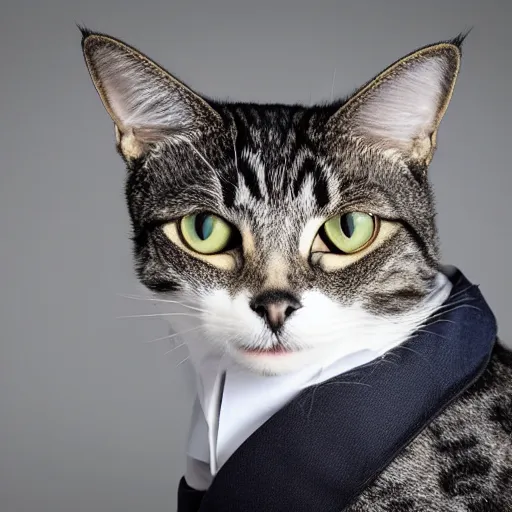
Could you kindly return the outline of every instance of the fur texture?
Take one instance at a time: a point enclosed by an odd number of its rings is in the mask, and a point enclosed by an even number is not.
[[[371,486],[350,506],[344,511],[349,512],[512,512],[512,353],[498,344],[491,362],[483,376],[439,417],[394,460]]]
[[[132,222],[136,269],[141,282],[169,307],[175,329],[182,332],[187,343],[211,343],[221,352],[227,350],[244,365],[260,373],[278,373],[294,369],[333,354],[342,355],[365,347],[385,352],[411,336],[442,303],[437,281],[440,267],[433,195],[426,172],[435,150],[438,127],[448,105],[459,69],[462,37],[420,49],[399,60],[345,100],[315,106],[224,103],[204,99],[138,51],[113,38],[83,30],[83,51],[95,86],[116,127],[118,149],[127,165],[126,197]],[[512,355],[499,346],[484,377],[434,421],[347,510],[351,512],[463,511],[486,512],[512,510]],[[324,223],[332,217],[355,211],[368,213],[379,219],[380,228],[372,243],[356,254],[344,254],[330,249],[320,235]],[[225,219],[233,228],[233,240],[222,254],[202,255],[187,246],[178,228],[181,217],[207,211]],[[278,333],[272,331],[250,305],[262,293],[292,294],[300,304]],[[289,351],[278,358],[268,350],[279,346]]]
[[[432,193],[425,172],[434,151],[437,129],[451,95],[459,67],[461,39],[423,48],[395,63],[349,98],[324,106],[229,104],[205,100],[138,51],[111,37],[85,32],[83,42],[84,56],[100,97],[116,125],[118,149],[128,165],[126,196],[133,225],[136,268],[142,283],[166,299],[183,303],[169,310],[175,331],[195,332],[198,344],[210,339],[220,352],[227,350],[241,363],[261,373],[282,373],[310,363],[364,349],[382,352],[403,342],[443,301],[437,292],[438,246]],[[358,211],[373,215],[380,227],[372,244],[353,255],[330,250],[321,238],[322,225],[333,216]],[[179,231],[179,221],[185,215],[208,211],[226,220],[236,233],[229,250],[213,255],[199,254],[186,245]],[[252,300],[268,292],[291,294],[301,306],[287,319],[279,333],[273,332],[251,307]],[[287,350],[287,357],[268,352],[277,347]],[[195,307],[196,319],[183,313]],[[192,344],[195,335],[185,337]]]

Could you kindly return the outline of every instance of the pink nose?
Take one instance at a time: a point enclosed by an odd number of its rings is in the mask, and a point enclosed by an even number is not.
[[[288,292],[277,290],[275,291],[267,291],[257,296],[251,301],[250,306],[258,315],[264,319],[272,331],[276,332],[281,329],[288,317],[302,306],[300,303],[293,295]]]

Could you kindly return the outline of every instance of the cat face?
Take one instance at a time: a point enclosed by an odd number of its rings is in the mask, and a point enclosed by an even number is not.
[[[435,149],[437,128],[451,95],[459,66],[461,40],[442,43],[419,50],[391,66],[346,101],[315,107],[221,103],[206,101],[134,49],[107,36],[84,32],[83,47],[88,67],[103,103],[115,122],[118,148],[128,167],[126,195],[133,226],[137,274],[143,283],[162,297],[182,303],[172,306],[174,328],[199,343],[210,343],[257,373],[278,374],[318,361],[366,349],[381,353],[409,336],[431,313],[425,301],[434,288],[438,269],[438,252],[432,195],[425,172]]]

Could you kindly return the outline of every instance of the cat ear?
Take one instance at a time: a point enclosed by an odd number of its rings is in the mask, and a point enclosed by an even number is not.
[[[428,166],[435,150],[437,129],[451,98],[460,65],[462,36],[451,42],[441,43],[423,48],[407,56],[393,64],[353,95],[328,122],[329,128],[343,130],[350,135],[382,150],[400,155],[405,161]]]
[[[109,36],[89,32],[83,28],[82,47],[87,66],[94,84],[107,111],[115,123],[117,140],[121,150],[126,157],[136,158],[142,155],[148,143],[160,141],[175,136],[189,136],[195,132],[206,131],[219,125],[221,121],[219,114],[200,97],[154,62],[133,48]]]

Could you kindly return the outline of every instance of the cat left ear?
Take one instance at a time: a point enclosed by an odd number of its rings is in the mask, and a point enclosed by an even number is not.
[[[133,48],[111,37],[101,34],[92,33],[82,28],[82,47],[87,66],[94,84],[107,111],[115,123],[117,141],[124,156],[130,158],[140,157],[147,148],[147,144],[178,136],[189,136],[201,131],[205,132],[220,125],[221,119],[218,113],[203,99],[157,64]]]
[[[462,37],[452,42],[437,44],[423,48],[403,58],[392,65],[352,96],[331,118],[328,123],[328,129],[336,132],[341,130],[349,135],[383,151],[398,155],[407,162],[423,165],[429,165],[435,150],[437,130],[451,98],[460,66]]]

